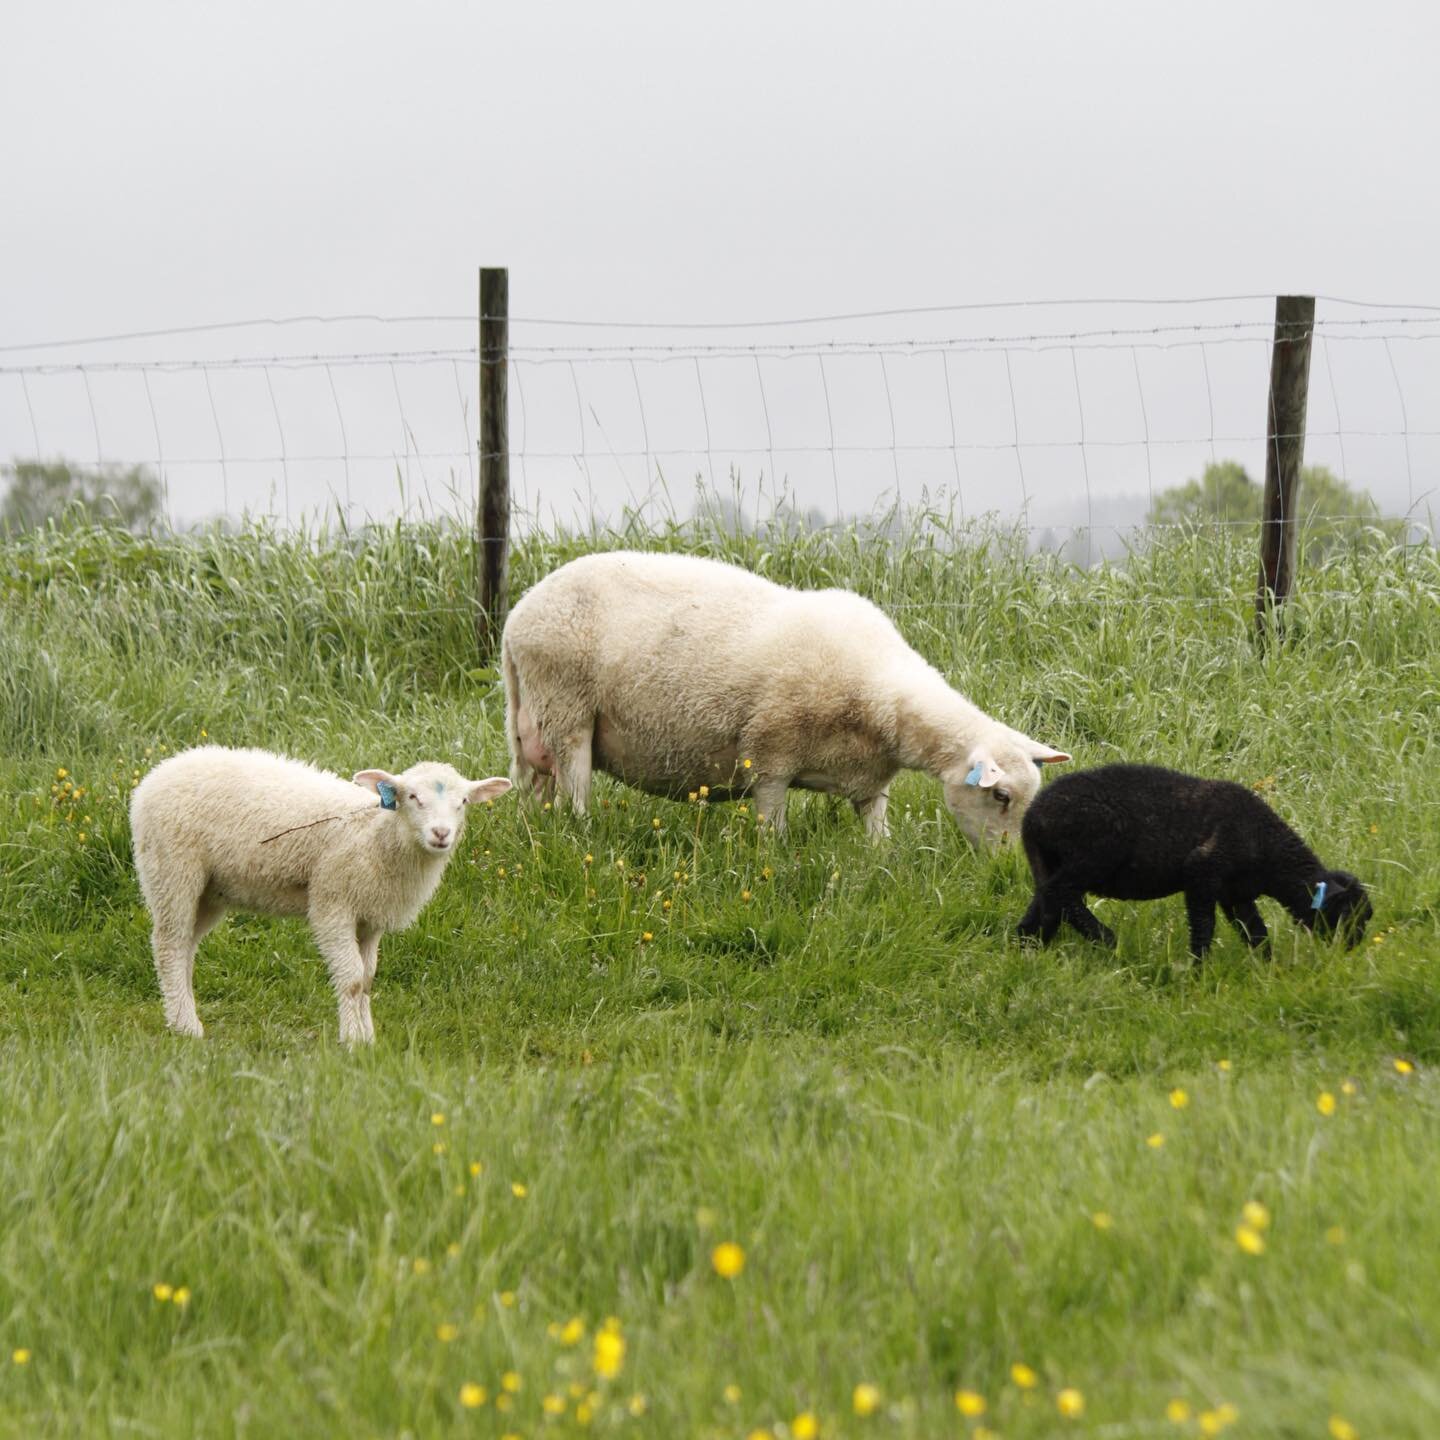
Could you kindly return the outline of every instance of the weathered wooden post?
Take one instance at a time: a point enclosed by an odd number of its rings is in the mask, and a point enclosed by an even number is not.
[[[481,268],[479,274],[479,501],[476,519],[476,640],[482,655],[488,655],[497,647],[506,616],[508,596],[508,548],[510,520],[508,429],[508,268]]]
[[[1256,625],[1262,637],[1267,634],[1272,621],[1282,630],[1280,609],[1292,589],[1296,556],[1299,489],[1304,449],[1309,374],[1315,307],[1314,297],[1277,296],[1269,391],[1266,462],[1261,529],[1261,560],[1256,602]]]

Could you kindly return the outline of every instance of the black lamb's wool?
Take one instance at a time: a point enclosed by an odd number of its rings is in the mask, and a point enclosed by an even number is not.
[[[1299,924],[1326,934],[1339,930],[1349,946],[1359,942],[1373,909],[1362,883],[1348,872],[1327,870],[1296,833],[1254,791],[1234,782],[1199,778],[1160,767],[1119,764],[1068,774],[1046,787],[1031,804],[1022,822],[1022,839],[1035,883],[1035,896],[1017,931],[1047,943],[1066,920],[1088,939],[1114,945],[1114,934],[1086,908],[1086,894],[1131,901],[1185,892],[1192,953],[1203,958],[1214,936],[1216,903],[1250,946],[1263,945],[1269,936],[1254,901],[1263,894],[1279,901]],[[1323,904],[1314,907],[1323,882]]]

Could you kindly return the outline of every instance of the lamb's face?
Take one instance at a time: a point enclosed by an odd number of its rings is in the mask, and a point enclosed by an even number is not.
[[[942,776],[946,806],[972,844],[982,848],[991,845],[1004,845],[1018,840],[1022,817],[1040,788],[1040,764],[1068,761],[1070,756],[1008,730],[993,742],[975,749]]]
[[[1348,949],[1360,942],[1373,912],[1373,906],[1361,881],[1353,875],[1342,871],[1330,871],[1325,874],[1326,889],[1321,907],[1311,913],[1310,926],[1319,935],[1327,937],[1338,933]]]
[[[408,828],[417,847],[434,857],[448,855],[457,844],[463,831],[468,806],[501,795],[511,788],[510,780],[496,777],[480,781],[467,780],[446,763],[422,762],[397,775],[377,770],[358,772],[353,781],[376,791],[388,809],[392,800],[397,819]]]

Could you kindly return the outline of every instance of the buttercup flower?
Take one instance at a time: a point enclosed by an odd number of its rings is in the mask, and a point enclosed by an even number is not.
[[[742,1248],[734,1242],[728,1241],[715,1246],[711,1256],[712,1265],[717,1274],[724,1278],[733,1279],[743,1271],[746,1257]]]

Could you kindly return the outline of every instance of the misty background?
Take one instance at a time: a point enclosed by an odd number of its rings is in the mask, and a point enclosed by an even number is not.
[[[1440,14],[1421,4],[1214,5],[1195,15],[1147,5],[734,5],[713,13],[654,5],[430,5],[409,11],[364,4],[255,6],[235,15],[172,4],[12,6],[0,24],[0,460],[146,467],[177,525],[242,514],[366,517],[470,512],[476,487],[476,268],[510,267],[512,487],[522,527],[693,511],[697,482],[756,514],[782,501],[815,524],[911,504],[1022,520],[1041,544],[1083,525],[1115,536],[1150,513],[1156,495],[1228,460],[1261,477],[1274,293],[1319,295],[1305,463],[1325,466],[1384,513],[1428,522],[1440,460],[1440,214],[1430,179],[1440,122],[1427,67],[1440,48]]]

